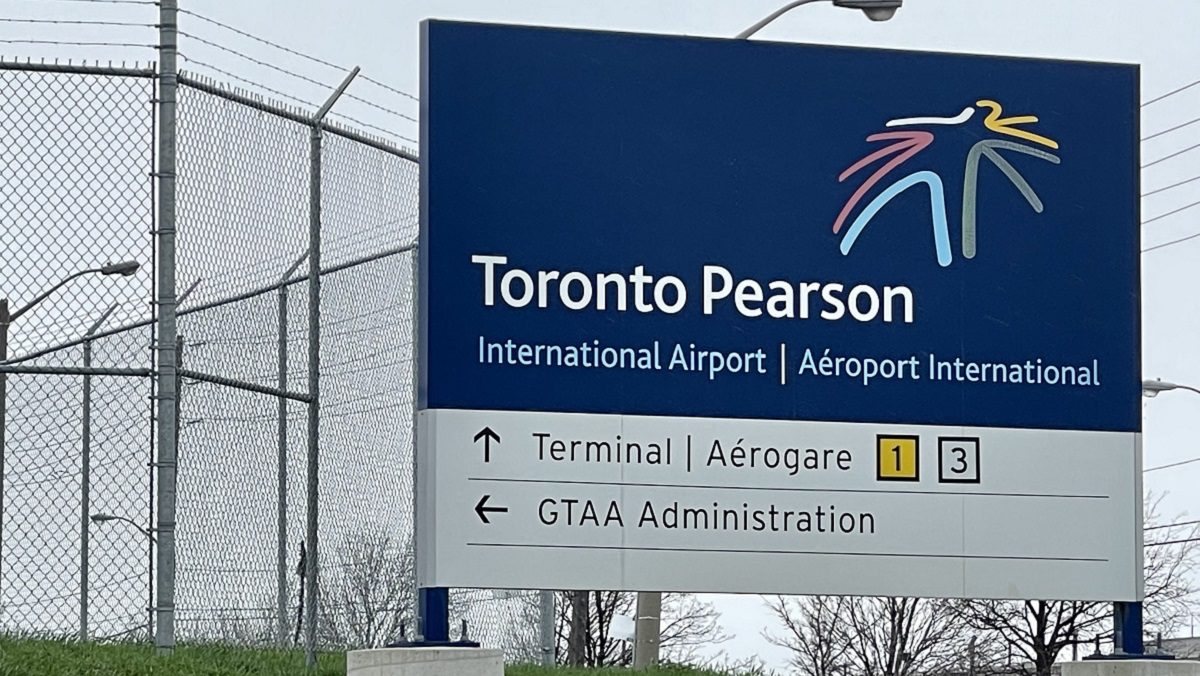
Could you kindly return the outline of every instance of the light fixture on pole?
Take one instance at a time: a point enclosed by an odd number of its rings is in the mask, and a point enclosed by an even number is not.
[[[1200,394],[1200,388],[1156,379],[1154,380],[1143,380],[1142,385],[1143,395],[1148,398],[1155,398],[1159,393],[1175,390],[1185,390]]]
[[[91,515],[90,520],[95,524],[100,524],[113,521],[119,521],[127,523],[144,535],[152,542],[156,542],[153,534],[146,528],[134,521],[126,517],[119,516],[103,513],[96,513]]]
[[[1144,627],[1142,602],[1119,602],[1114,604],[1114,654],[1141,657],[1144,653],[1142,633]],[[1164,392],[1175,390],[1184,390],[1200,394],[1200,388],[1156,379],[1154,380],[1143,380],[1141,384],[1143,396],[1153,398]]]
[[[9,328],[13,322],[73,280],[89,274],[115,275],[127,277],[135,273],[139,267],[138,261],[128,260],[78,271],[66,277],[50,288],[15,310],[10,311],[8,298],[0,297],[0,363],[8,361],[8,348]],[[6,442],[5,432],[6,424],[7,375],[0,372],[0,487],[5,480]],[[0,490],[0,581],[3,580],[2,564],[3,560],[4,510],[4,493]]]
[[[832,0],[833,4],[838,7],[861,10],[870,20],[879,22],[890,20],[902,5],[903,0]],[[755,24],[746,29],[737,35],[735,39],[746,39],[791,10],[803,5],[826,0],[793,0]]]

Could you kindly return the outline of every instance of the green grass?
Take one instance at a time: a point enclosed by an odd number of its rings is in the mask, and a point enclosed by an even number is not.
[[[113,644],[105,645],[35,639],[17,639],[0,637],[0,676],[294,676],[345,676],[345,659],[342,653],[321,654],[316,672],[305,670],[303,651],[280,651],[204,645],[178,647],[173,655],[167,658],[159,658],[152,647],[144,644]]]
[[[77,641],[67,641],[0,636],[0,676],[343,676],[346,672],[346,653],[325,653],[319,656],[316,672],[305,669],[303,651],[281,651],[211,645],[179,646],[171,657],[161,658],[155,655],[154,647],[144,644],[81,644]],[[539,666],[517,664],[504,669],[505,676],[631,676],[631,670],[618,668],[594,669],[546,668]],[[665,666],[660,669],[638,672],[638,676],[729,676],[720,672],[692,669],[685,666]]]
[[[345,676],[345,657],[343,653],[320,654],[317,671],[311,672],[304,667],[304,656],[302,651],[284,651],[209,645],[180,645],[171,657],[159,658],[148,644],[123,643],[103,645],[45,639],[0,637],[0,676]],[[548,668],[524,665],[507,666],[505,676],[631,676],[630,670],[618,668],[593,669],[571,668]],[[727,676],[723,674],[682,667],[664,667],[637,674],[640,676]]]

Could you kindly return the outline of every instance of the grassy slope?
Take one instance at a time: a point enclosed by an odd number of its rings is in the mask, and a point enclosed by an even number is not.
[[[303,653],[255,650],[208,646],[181,646],[171,658],[159,659],[154,653],[153,648],[142,644],[97,645],[38,640],[0,638],[0,676],[293,676],[313,676],[304,667]],[[345,663],[343,654],[321,655],[316,676],[345,676]]]
[[[345,660],[341,652],[321,655],[317,671],[310,672],[304,668],[303,653],[211,646],[180,646],[171,658],[158,658],[151,647],[144,644],[95,645],[46,640],[0,637],[0,676],[344,676]],[[553,669],[519,665],[506,668],[506,676],[630,676],[630,671],[622,669]],[[683,668],[666,668],[647,672],[638,676],[719,676],[715,674]]]

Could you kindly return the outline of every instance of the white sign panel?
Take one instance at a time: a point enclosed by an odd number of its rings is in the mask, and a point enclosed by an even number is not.
[[[1119,432],[1092,432],[520,412],[427,410],[419,418],[421,476],[419,513],[436,516],[437,527],[420,530],[421,586],[572,589],[583,588],[763,593],[814,593],[940,597],[1132,600],[1139,597],[1136,550],[1126,536],[1141,520],[1125,484],[1135,461],[1129,450],[1139,435]]]

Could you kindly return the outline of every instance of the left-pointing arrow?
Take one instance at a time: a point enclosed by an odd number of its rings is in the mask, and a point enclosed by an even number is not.
[[[474,510],[480,519],[485,524],[491,524],[488,513],[506,513],[510,510],[506,507],[487,506],[486,503],[492,497],[485,493],[476,505]]]

